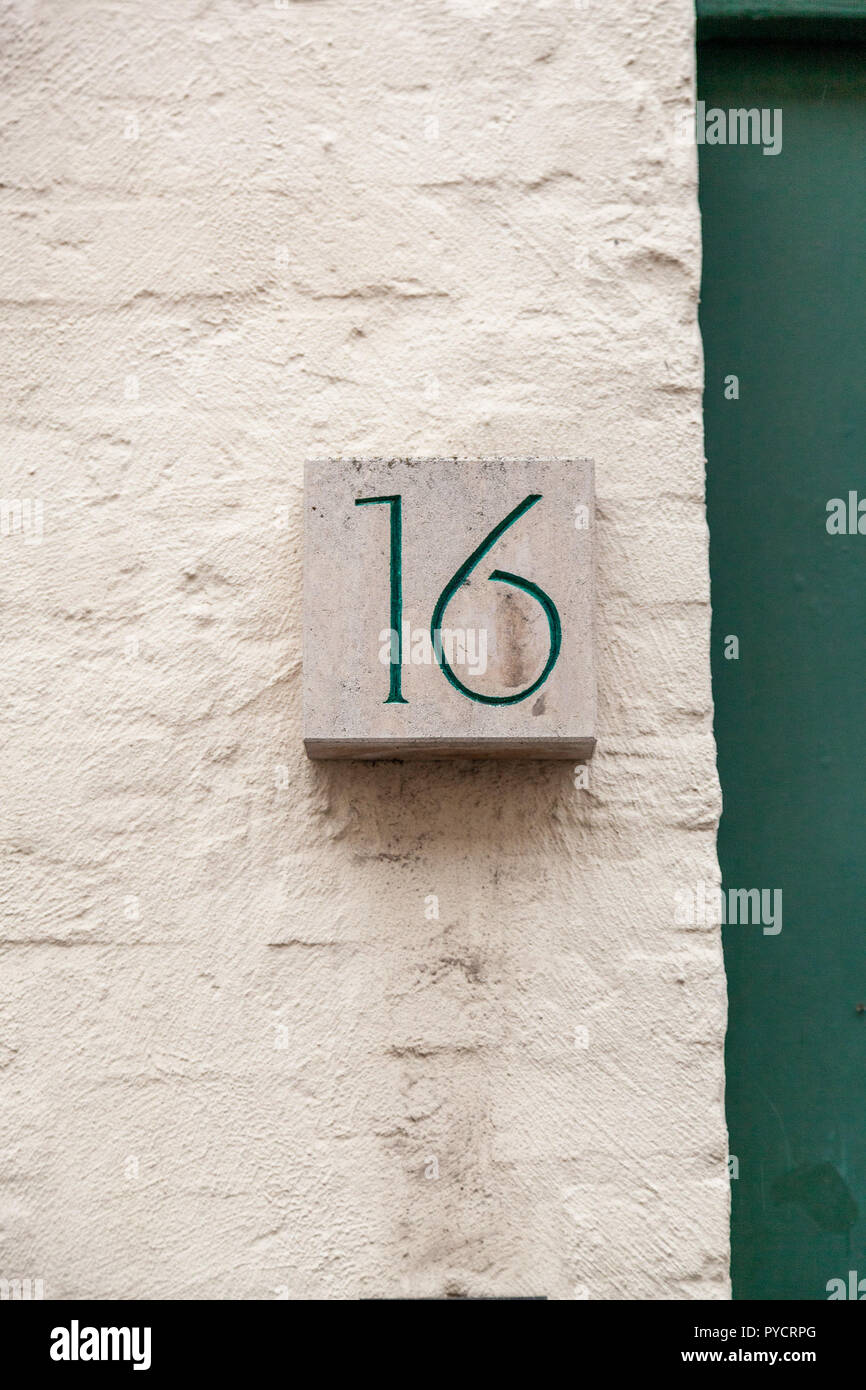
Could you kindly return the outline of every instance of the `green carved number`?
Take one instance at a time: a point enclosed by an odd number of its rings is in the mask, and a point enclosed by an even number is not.
[[[384,703],[407,703],[402,694],[402,495],[387,495],[383,496],[356,499],[355,505],[390,504],[390,611],[391,641],[389,694]]]
[[[431,623],[431,634],[434,652],[444,674],[453,687],[472,700],[490,705],[511,705],[526,699],[536,691],[548,678],[558,658],[562,640],[561,622],[557,608],[551,598],[536,584],[519,576],[497,569],[488,576],[490,580],[509,584],[529,594],[539,602],[545,613],[549,625],[550,646],[547,660],[541,673],[533,683],[521,691],[508,696],[488,696],[472,690],[457,677],[444,654],[441,634],[442,622],[446,608],[456,592],[466,581],[472,572],[505,532],[541,499],[541,494],[530,494],[495,527],[450,579],[437,600]]]
[[[554,602],[538,585],[517,575],[497,569],[488,576],[491,581],[509,584],[534,597],[544,610],[548,622],[550,642],[548,658],[537,680],[521,691],[507,696],[489,696],[472,690],[459,679],[444,654],[441,632],[445,610],[457,591],[467,580],[475,568],[505,532],[541,499],[541,494],[530,494],[499,523],[454,574],[439,596],[431,619],[431,635],[434,653],[444,675],[454,688],[473,701],[493,705],[511,705],[527,699],[547,680],[558,658],[562,640],[560,616]],[[398,494],[355,499],[355,506],[388,504],[390,508],[390,605],[391,641],[389,693],[385,703],[407,703],[402,694],[402,498]]]

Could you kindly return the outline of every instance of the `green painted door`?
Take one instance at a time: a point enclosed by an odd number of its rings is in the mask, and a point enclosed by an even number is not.
[[[699,95],[708,109],[769,108],[783,111],[783,144],[779,155],[763,155],[761,145],[704,145],[699,149],[704,255],[701,319],[706,359],[705,406],[713,616],[713,673],[719,765],[724,801],[719,843],[724,889],[782,890],[782,930],[775,935],[759,925],[727,925],[723,932],[730,1001],[727,1053],[727,1112],[734,1165],[732,1235],[734,1298],[827,1299],[827,1282],[857,1269],[866,1298],[866,534],[828,534],[828,500],[866,497],[866,46],[804,43],[709,41],[699,44]]]

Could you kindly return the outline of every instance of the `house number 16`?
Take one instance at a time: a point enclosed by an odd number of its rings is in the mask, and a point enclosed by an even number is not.
[[[430,630],[434,653],[445,677],[456,690],[473,701],[493,705],[512,705],[527,699],[547,680],[559,656],[562,638],[561,620],[553,600],[534,582],[497,568],[488,575],[489,580],[508,584],[527,593],[537,600],[545,612],[549,630],[549,653],[543,669],[535,681],[523,690],[511,695],[493,696],[473,691],[458,678],[444,654],[441,632],[445,610],[455,594],[502,535],[542,498],[542,494],[530,494],[497,525],[463,563],[444,587],[434,607]],[[389,693],[384,703],[407,703],[402,693],[402,496],[398,494],[355,499],[356,506],[386,504],[390,507],[390,623],[397,642],[392,638]]]

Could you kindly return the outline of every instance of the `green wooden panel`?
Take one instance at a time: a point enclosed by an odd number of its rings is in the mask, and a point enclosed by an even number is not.
[[[866,11],[864,0],[697,0],[697,13],[700,18],[719,17],[723,18],[747,16],[753,18],[784,17],[827,18],[843,18],[863,16]]]
[[[784,112],[784,144],[778,157],[766,157],[759,146],[703,146],[699,152],[704,255],[701,319],[706,358],[705,408],[713,613],[713,674],[720,773],[725,801],[718,845],[726,888],[782,888],[783,928],[776,937],[749,926],[727,926],[723,934],[730,995],[726,1098],[732,1151],[740,1163],[733,1186],[733,1288],[736,1298],[824,1299],[827,1281],[855,1269],[866,1279],[866,1010],[866,883],[866,535],[828,535],[826,501],[866,487],[866,72],[862,49],[709,43],[699,50],[699,95],[710,107],[779,107]],[[724,639],[731,633],[740,638],[740,660],[724,659]],[[723,379],[739,376],[740,400],[724,399]]]
[[[698,39],[729,38],[740,39],[824,41],[862,42],[866,37],[866,0],[696,0]]]

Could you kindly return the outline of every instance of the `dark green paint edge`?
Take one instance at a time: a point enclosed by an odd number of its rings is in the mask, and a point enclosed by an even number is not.
[[[697,0],[697,40],[701,42],[714,40],[743,41],[779,41],[809,43],[866,43],[866,0],[809,0]]]

